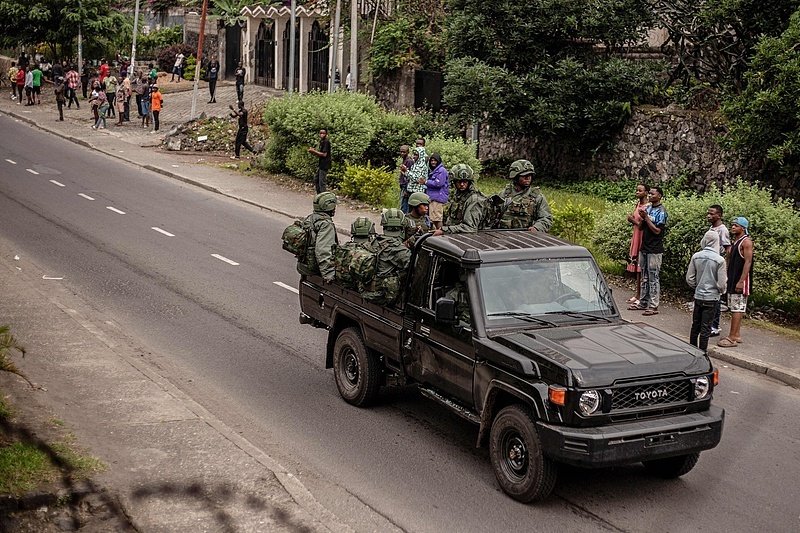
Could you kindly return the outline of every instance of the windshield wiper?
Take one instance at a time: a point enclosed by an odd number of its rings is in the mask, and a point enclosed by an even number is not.
[[[491,317],[505,316],[509,317],[518,318],[524,321],[538,323],[551,327],[557,327],[557,324],[551,321],[540,318],[529,313],[509,311],[502,312],[490,313],[486,316]]]
[[[563,310],[565,311],[552,311],[544,313],[548,315],[556,314],[569,316],[577,318],[584,318],[598,321],[602,321],[609,322],[610,318],[603,316],[599,316],[586,312],[582,312]]]

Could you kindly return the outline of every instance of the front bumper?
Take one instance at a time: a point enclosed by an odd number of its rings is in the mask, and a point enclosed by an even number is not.
[[[538,422],[537,426],[545,455],[557,461],[584,467],[600,467],[632,463],[694,453],[715,447],[721,440],[725,411],[712,405],[707,411],[655,419],[588,428],[567,427]]]

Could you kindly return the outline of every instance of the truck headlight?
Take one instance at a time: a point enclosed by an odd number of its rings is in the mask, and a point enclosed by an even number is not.
[[[710,387],[709,378],[705,376],[694,379],[694,398],[698,400],[707,397],[710,391]]]
[[[594,390],[588,390],[581,394],[578,405],[580,412],[584,415],[590,415],[596,412],[600,405],[600,395],[598,391]]]

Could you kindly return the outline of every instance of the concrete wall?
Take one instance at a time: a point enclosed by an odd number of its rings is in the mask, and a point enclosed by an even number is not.
[[[225,34],[218,29],[218,24],[217,17],[207,16],[206,19],[203,52],[203,57],[208,60],[212,55],[219,60],[219,51],[221,47],[221,41]],[[192,12],[185,15],[184,24],[184,42],[195,50],[195,54],[198,45],[201,15]]]

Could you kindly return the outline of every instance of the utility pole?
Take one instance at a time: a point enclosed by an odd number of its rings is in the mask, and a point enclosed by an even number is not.
[[[77,43],[78,63],[77,70],[80,76],[82,73],[83,66],[82,47],[82,2],[83,1],[79,0],[79,17],[80,17],[78,30]]]
[[[136,45],[138,29],[138,19],[140,4],[140,0],[136,0],[135,6],[135,10],[133,32],[131,55],[129,73],[128,77],[131,78],[132,73],[135,71],[135,65]]]
[[[334,21],[332,49],[332,62],[330,70],[329,92],[333,93],[336,89],[335,82],[335,77],[338,61],[339,36],[341,12],[341,0],[337,0]]]
[[[192,103],[190,115],[190,120],[194,119],[196,111],[196,107],[202,58],[206,20],[207,14],[208,0],[203,0],[200,24],[198,44],[198,50],[196,58]]]
[[[355,92],[358,90],[358,0],[351,0],[351,32],[350,55],[350,62],[351,90]]]
[[[288,88],[288,92],[291,93],[294,91],[294,84],[295,64],[297,51],[295,42],[296,36],[296,0],[291,0],[290,7],[290,31],[289,36],[290,44],[289,42]]]

